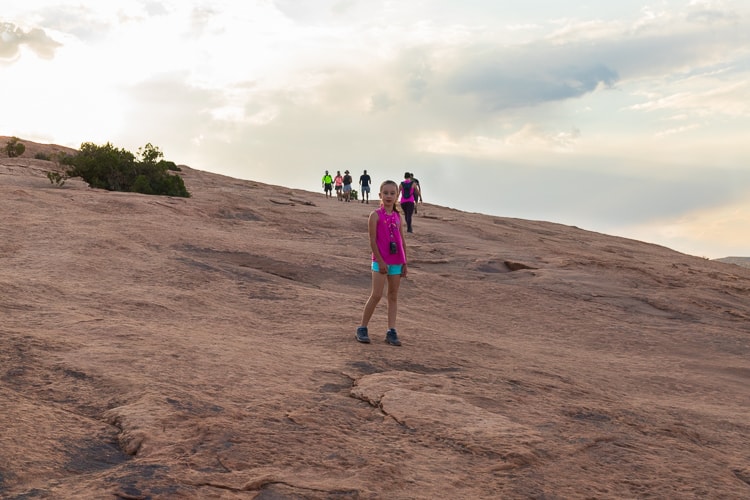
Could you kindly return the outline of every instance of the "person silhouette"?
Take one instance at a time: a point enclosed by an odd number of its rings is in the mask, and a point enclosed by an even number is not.
[[[418,207],[417,202],[420,203],[423,201],[422,196],[421,186],[419,180],[414,177],[414,173],[412,172],[411,171],[410,176],[412,180],[418,189],[418,199],[415,199],[414,215],[415,213],[416,215],[418,211]]]
[[[343,195],[346,202],[350,202],[352,187],[351,185],[353,180],[348,170],[345,170],[345,174],[343,178]]]
[[[405,172],[404,179],[399,185],[398,192],[401,197],[400,205],[403,211],[408,233],[412,233],[412,218],[415,207],[415,201],[419,196],[419,187],[412,181],[410,172]]]
[[[327,169],[322,179],[322,182],[326,198],[332,198],[332,190],[333,180]]]
[[[334,179],[334,185],[337,195],[338,202],[339,201],[343,201],[343,196],[342,192],[343,184],[343,178],[340,171],[337,171],[337,175]]]
[[[363,174],[361,175],[359,180],[360,190],[362,196],[361,203],[365,203],[369,204],[369,196],[371,188],[370,189],[371,178],[369,174],[368,176],[367,170],[364,170]]]

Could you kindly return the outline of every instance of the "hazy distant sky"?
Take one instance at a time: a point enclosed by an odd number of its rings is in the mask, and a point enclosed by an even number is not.
[[[0,134],[79,147],[82,142],[109,143],[133,151],[151,141],[169,160],[225,175],[318,191],[324,170],[351,170],[356,179],[367,168],[377,183],[413,170],[422,183],[426,201],[466,210],[520,218],[547,220],[661,244],[686,253],[714,258],[732,255],[750,256],[750,3],[746,0],[638,1],[498,0],[247,0],[103,1],[0,0]]]

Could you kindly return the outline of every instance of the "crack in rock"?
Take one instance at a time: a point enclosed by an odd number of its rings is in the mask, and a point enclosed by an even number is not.
[[[533,429],[512,421],[505,416],[473,405],[460,397],[439,392],[439,386],[449,385],[450,381],[438,376],[420,376],[403,372],[386,372],[362,377],[352,389],[351,395],[377,407],[401,424],[420,433],[432,436],[439,441],[454,443],[458,448],[470,453],[496,456],[506,459],[514,465],[526,465],[537,460],[535,446],[541,443],[542,439]]]

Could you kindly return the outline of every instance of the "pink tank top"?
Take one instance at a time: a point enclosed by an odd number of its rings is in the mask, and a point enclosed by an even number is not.
[[[398,212],[394,211],[390,214],[386,213],[384,208],[381,208],[376,211],[379,217],[376,232],[376,244],[384,261],[387,265],[402,264],[406,264],[406,258],[400,231],[401,222],[401,218]],[[391,253],[391,241],[395,242],[396,248],[396,253]],[[372,253],[372,261],[376,260],[375,255]]]

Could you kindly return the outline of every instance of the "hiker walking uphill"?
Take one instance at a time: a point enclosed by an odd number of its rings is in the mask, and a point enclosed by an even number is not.
[[[350,202],[352,188],[351,183],[352,185],[353,180],[348,170],[346,170],[343,179],[343,195],[346,202]]]
[[[337,174],[334,180],[335,189],[337,194],[337,199],[340,201],[344,200],[343,199],[342,189],[343,187],[343,178],[340,171],[337,171]]]
[[[407,232],[412,234],[412,219],[415,208],[415,200],[420,197],[419,187],[412,181],[410,172],[405,172],[404,179],[399,186],[399,194],[401,197],[400,205],[402,209],[407,226]]]
[[[331,176],[327,169],[322,179],[322,182],[326,198],[332,198],[332,190],[333,180]]]
[[[371,180],[370,176],[365,169],[362,175],[361,175],[359,180],[361,196],[361,203],[365,203],[369,204],[369,195],[371,190],[370,186]]]
[[[417,207],[417,203],[422,203],[423,199],[422,200],[422,195],[421,186],[419,180],[415,177],[413,172],[410,172],[410,177],[413,183],[414,183],[418,190],[418,198],[419,199],[415,198],[415,207],[414,214],[417,214],[418,210]]]

